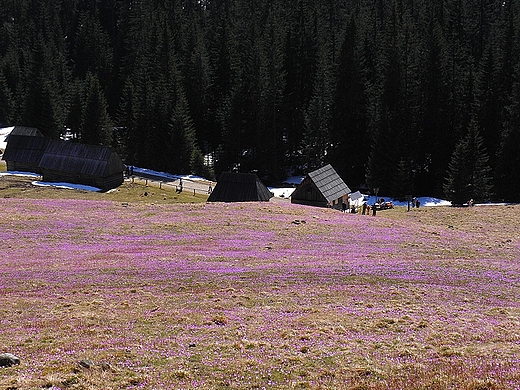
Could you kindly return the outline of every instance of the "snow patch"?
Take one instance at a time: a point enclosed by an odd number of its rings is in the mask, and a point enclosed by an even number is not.
[[[96,192],[100,192],[102,190],[99,188],[95,187],[86,185],[76,184],[61,182],[49,182],[33,181],[32,184],[36,186],[49,187],[53,187],[63,189],[72,189],[88,191]]]

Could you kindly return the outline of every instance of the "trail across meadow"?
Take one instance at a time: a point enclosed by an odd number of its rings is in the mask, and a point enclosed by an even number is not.
[[[520,389],[520,227],[520,205],[464,208],[441,207],[417,209],[407,212],[402,208],[380,212],[375,216],[354,215],[279,202],[234,204],[157,204],[75,200],[0,199],[3,214],[0,232],[0,351],[18,355],[22,364],[0,369],[0,389],[290,389]]]

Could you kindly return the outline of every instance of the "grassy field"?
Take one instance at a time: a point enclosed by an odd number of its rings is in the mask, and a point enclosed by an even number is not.
[[[160,204],[181,203],[197,203],[206,202],[208,195],[197,193],[195,195],[190,191],[185,191],[181,193],[177,193],[174,186],[161,186],[159,182],[147,181],[137,178],[130,180],[126,180],[119,188],[103,193],[99,193],[83,190],[75,190],[51,187],[36,186],[31,184],[35,179],[34,177],[4,176],[0,178],[0,197],[7,198],[53,199],[104,200],[123,202],[154,203]],[[5,171],[5,162],[0,163],[0,172]]]
[[[0,188],[2,223],[0,230],[0,353],[9,352],[21,358],[21,365],[0,369],[0,389],[471,389],[520,389],[520,206],[495,206],[467,208],[422,208],[406,212],[403,207],[378,213],[376,217],[349,214],[280,202],[235,204],[176,203],[181,200],[154,190],[156,198],[141,196],[145,188],[134,183],[131,189],[121,188],[118,194],[85,194],[69,190],[18,188],[13,184]]]

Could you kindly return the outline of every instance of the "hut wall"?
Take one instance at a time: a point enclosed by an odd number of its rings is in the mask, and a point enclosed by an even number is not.
[[[273,195],[263,183],[258,178],[255,174],[241,173],[223,172],[218,179],[217,184],[208,198],[208,202],[237,202],[268,201]]]
[[[113,174],[109,176],[103,177],[96,177],[95,180],[96,184],[94,186],[99,188],[105,191],[108,190],[115,188],[121,185],[124,181],[123,173],[124,172],[120,171],[118,172]]]
[[[292,195],[291,198],[291,202],[293,203],[306,205],[320,207],[327,207],[328,203],[322,194],[313,182],[307,177]]]
[[[12,161],[8,160],[7,162],[6,160],[6,167],[7,171],[17,171],[26,172],[37,173],[37,174],[41,173],[41,169],[38,166],[38,164],[26,163],[27,162]]]
[[[84,185],[99,188],[104,191],[115,188],[122,184],[124,180],[123,176],[123,172],[104,177],[60,171],[50,170],[45,169],[43,172],[43,180],[50,182],[63,182]]]
[[[333,200],[330,205],[330,207],[334,209],[341,210],[343,209],[343,198],[340,198]]]

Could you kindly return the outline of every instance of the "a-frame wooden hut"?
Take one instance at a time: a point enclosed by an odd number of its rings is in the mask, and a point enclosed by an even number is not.
[[[48,145],[43,155],[39,165],[42,171],[44,181],[55,182],[65,182],[93,186],[105,191],[117,187],[123,183],[124,179],[123,175],[124,169],[124,165],[117,153],[107,146],[89,145],[57,140],[51,140]]]
[[[330,164],[307,174],[304,179],[291,195],[291,202],[293,203],[321,207],[329,207],[339,209],[343,209],[343,203],[347,203],[348,195],[351,192],[349,188]]]
[[[6,161],[7,171],[17,171],[37,173],[41,173],[39,166],[40,161],[47,147],[49,141],[38,129],[29,127],[15,126],[8,136],[7,141],[6,148],[4,153],[2,159]]]
[[[207,202],[239,202],[262,201],[269,201],[270,198],[274,196],[255,174],[251,173],[243,173],[223,172],[220,176],[215,187],[209,197]]]

